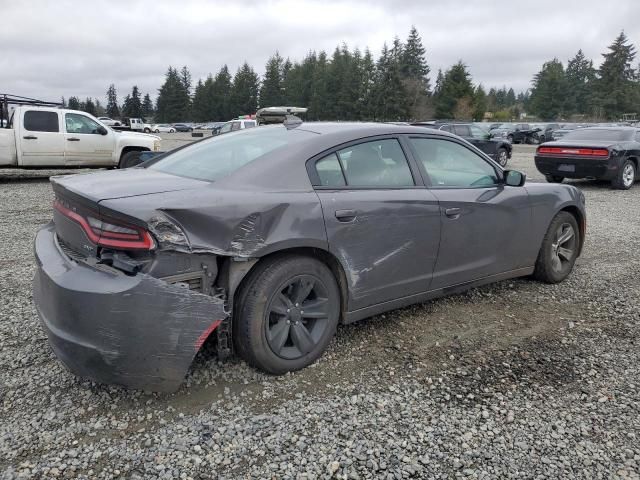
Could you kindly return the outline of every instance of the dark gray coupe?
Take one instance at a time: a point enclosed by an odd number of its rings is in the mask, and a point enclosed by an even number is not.
[[[200,141],[131,169],[52,178],[55,200],[53,221],[38,232],[35,242],[37,267],[33,298],[55,354],[76,374],[104,382],[151,390],[176,390],[196,354],[207,339],[215,343],[221,356],[234,349],[251,364],[274,375],[300,369],[314,362],[326,350],[339,322],[348,323],[396,308],[500,280],[529,275],[550,283],[560,282],[570,273],[582,247],[586,230],[584,196],[573,186],[526,183],[523,173],[504,170],[466,141],[445,132],[390,124],[296,123],[250,129]]]

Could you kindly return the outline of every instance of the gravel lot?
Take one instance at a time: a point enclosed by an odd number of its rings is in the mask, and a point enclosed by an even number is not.
[[[585,192],[589,216],[587,245],[570,279],[555,287],[526,280],[507,281],[460,295],[396,311],[340,329],[328,352],[314,367],[282,377],[264,376],[235,359],[219,364],[210,352],[200,355],[180,392],[170,395],[152,395],[80,380],[70,375],[51,353],[31,302],[32,242],[36,228],[51,219],[51,189],[44,179],[0,184],[0,348],[0,478],[63,478],[347,478],[639,478],[640,464],[640,257],[637,244],[640,233],[640,184],[628,192],[614,191],[599,182],[575,182]],[[517,145],[510,167],[526,171],[532,179],[540,179],[533,165],[533,147]]]

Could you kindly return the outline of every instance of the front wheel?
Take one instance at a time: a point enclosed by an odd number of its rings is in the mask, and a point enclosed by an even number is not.
[[[548,183],[561,183],[564,181],[564,177],[560,176],[552,175],[546,175],[545,178]]]
[[[615,178],[612,181],[612,187],[615,189],[627,190],[631,188],[635,182],[636,174],[636,168],[634,162],[631,160],[626,160],[623,164]]]
[[[132,167],[142,163],[141,156],[142,152],[138,151],[131,151],[125,153],[121,158],[119,164],[119,168],[123,169]]]
[[[558,283],[564,280],[571,272],[577,258],[580,246],[580,231],[575,217],[566,211],[562,211],[557,214],[552,221],[543,240],[535,266],[534,277],[539,280],[548,283]]]
[[[239,354],[250,364],[268,373],[280,374],[301,369],[309,365],[319,358],[326,349],[336,330],[340,312],[340,295],[335,278],[330,270],[325,264],[311,257],[295,255],[284,257],[280,256],[267,260],[251,273],[239,296],[234,313],[234,339]]]
[[[508,159],[508,154],[506,149],[504,148],[499,148],[497,152],[497,161],[501,167],[505,167],[507,165]]]
[[[171,129],[170,128],[169,133],[174,133],[177,131],[175,129]]]
[[[508,141],[513,144],[514,140],[514,136],[512,135],[508,135],[507,138]]]

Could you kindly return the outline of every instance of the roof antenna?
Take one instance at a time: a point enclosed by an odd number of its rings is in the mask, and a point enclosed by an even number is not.
[[[285,127],[288,131],[289,130],[296,128],[302,124],[303,123],[302,119],[297,116],[289,114],[287,114],[283,123]]]

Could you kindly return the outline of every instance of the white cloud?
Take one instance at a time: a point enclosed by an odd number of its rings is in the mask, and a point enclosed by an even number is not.
[[[528,88],[532,76],[546,60],[557,57],[564,62],[580,48],[598,64],[606,47],[623,28],[635,44],[640,41],[640,2],[617,0],[604,5],[594,0],[584,0],[523,2],[510,0],[453,1],[435,0],[272,0],[206,1],[202,0],[164,1],[121,0],[81,1],[0,1],[2,24],[0,31],[0,91],[48,99],[71,95],[97,97],[103,101],[107,86],[114,82],[122,98],[136,83],[143,92],[155,95],[168,65],[189,67],[195,80],[228,64],[232,72],[245,60],[261,72],[267,57],[277,50],[285,57],[300,59],[310,50],[332,50],[342,42],[378,53],[384,42],[390,43],[395,35],[404,38],[414,23],[423,37],[434,80],[438,67],[445,69],[461,58],[469,67],[475,82],[487,86],[512,86],[518,91]]]

